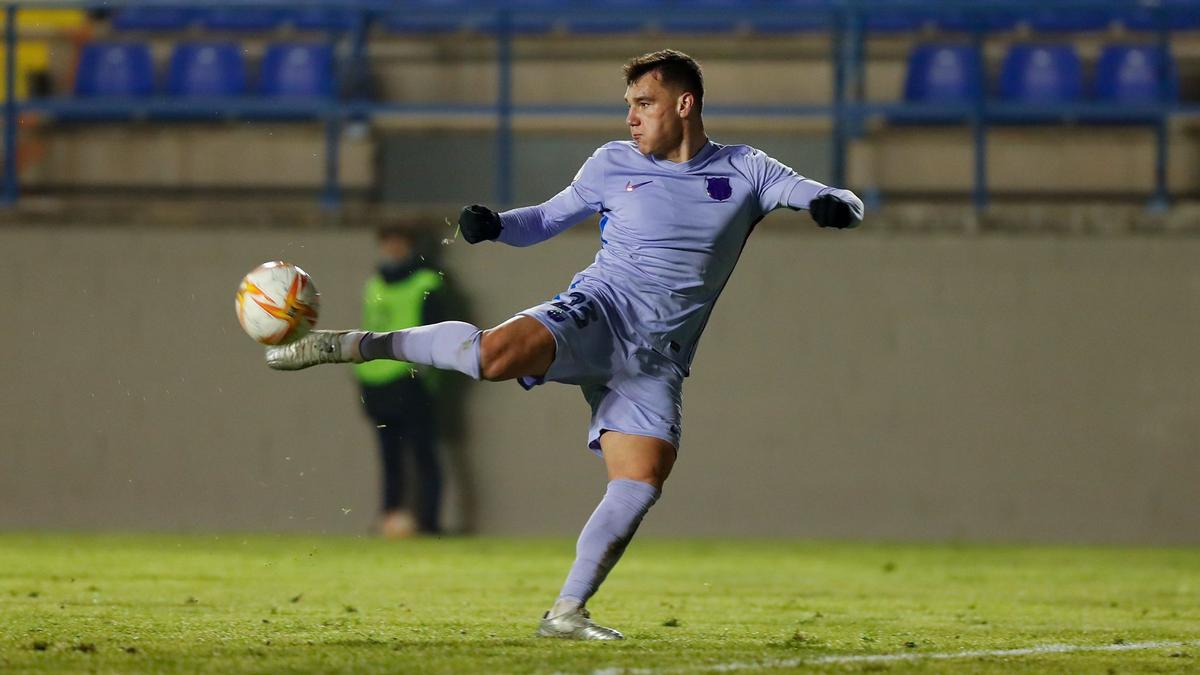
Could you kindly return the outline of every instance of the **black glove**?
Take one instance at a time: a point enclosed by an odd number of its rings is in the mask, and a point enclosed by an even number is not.
[[[498,237],[502,229],[499,214],[485,206],[476,204],[464,207],[460,214],[458,225],[464,239],[472,245],[483,241],[493,240]]]
[[[820,227],[828,227],[840,229],[851,228],[857,226],[858,220],[855,216],[850,205],[830,195],[825,195],[812,200],[809,204],[809,211],[812,218]]]

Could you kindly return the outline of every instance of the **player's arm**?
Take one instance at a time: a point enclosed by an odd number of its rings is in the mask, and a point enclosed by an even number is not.
[[[584,220],[597,211],[576,194],[573,186],[569,186],[556,196],[539,205],[519,208],[499,213],[483,205],[464,206],[459,219],[459,227],[465,239],[472,244],[487,240],[496,240],[509,245],[521,247],[535,244],[550,238]]]
[[[849,190],[827,186],[817,181],[801,176],[790,168],[757,150],[743,157],[744,168],[758,187],[760,205],[765,213],[777,208],[786,207],[795,210],[808,210],[812,218],[819,226],[841,229],[857,227],[863,220],[865,209],[861,200]]]
[[[570,185],[549,200],[539,205],[519,208],[499,213],[485,206],[475,205],[464,207],[460,215],[459,226],[464,238],[472,244],[488,240],[496,240],[512,246],[529,246],[546,240],[582,221],[592,214],[602,210],[601,193],[604,170],[601,148],[585,162]]]

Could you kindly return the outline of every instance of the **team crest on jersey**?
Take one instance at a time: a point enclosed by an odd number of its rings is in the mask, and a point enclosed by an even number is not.
[[[729,178],[725,177],[708,177],[706,180],[706,193],[713,199],[719,201],[727,200],[732,194],[732,190]]]

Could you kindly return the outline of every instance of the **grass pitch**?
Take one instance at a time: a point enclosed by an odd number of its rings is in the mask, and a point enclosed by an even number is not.
[[[623,643],[586,644],[533,638],[537,620],[557,591],[572,557],[573,542],[565,540],[442,539],[394,543],[368,539],[265,536],[130,536],[4,534],[0,536],[0,671],[292,673],[296,672],[621,672],[694,672],[702,670],[990,672],[1200,672],[1200,549],[883,545],[740,541],[636,541],[591,606],[594,617],[627,633]],[[1115,651],[960,656],[963,652],[1018,649],[1053,644],[1107,648]],[[843,655],[888,655],[881,661],[835,660]]]

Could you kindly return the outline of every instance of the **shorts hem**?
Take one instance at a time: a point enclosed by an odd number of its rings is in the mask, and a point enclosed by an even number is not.
[[[603,456],[600,444],[600,438],[604,432],[612,431],[625,434],[655,438],[670,443],[677,453],[680,448],[680,437],[665,433],[655,433],[644,430],[633,430],[606,426],[599,431],[594,437],[589,436],[587,447],[598,456]]]
[[[564,349],[569,349],[564,336],[549,323],[536,313],[527,310],[518,312],[515,316],[532,318],[549,331],[555,341],[555,355],[546,372],[541,376],[521,376],[517,382],[528,391],[534,387],[543,384],[547,381],[558,381],[553,374],[555,367],[559,362]]]

